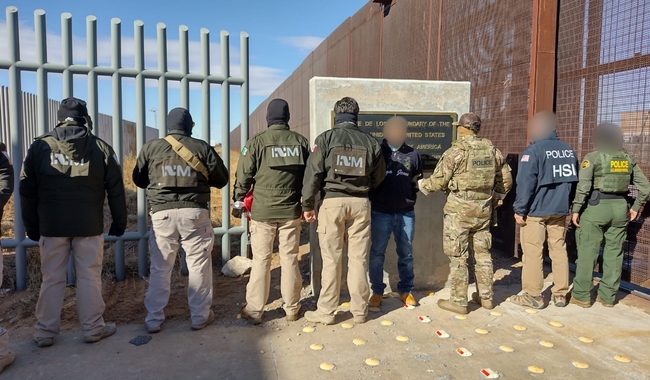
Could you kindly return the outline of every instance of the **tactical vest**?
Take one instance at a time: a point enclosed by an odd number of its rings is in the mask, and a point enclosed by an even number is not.
[[[562,183],[574,183],[578,182],[578,172],[576,163],[575,152],[559,140],[552,141],[539,142],[539,147],[537,159],[540,163],[540,166],[537,181],[539,186],[545,186]]]
[[[465,166],[460,168],[455,175],[453,180],[455,187],[458,191],[485,191],[492,190],[495,184],[496,170],[496,158],[494,148],[490,140],[478,138],[463,139],[457,140],[454,144],[459,147],[464,151],[464,155]]]
[[[618,152],[612,155],[603,152],[599,152],[600,156],[600,165],[595,165],[594,172],[594,188],[603,193],[627,193],[629,185],[631,181],[632,169],[632,161],[629,155],[623,152]]]

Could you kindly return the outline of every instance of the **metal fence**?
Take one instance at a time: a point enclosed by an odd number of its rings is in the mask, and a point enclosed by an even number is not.
[[[38,112],[37,107],[38,97],[34,94],[24,92],[22,93],[23,149],[25,153],[36,136],[37,138],[38,124],[37,118]],[[9,116],[9,89],[4,86],[0,86],[0,142],[11,142],[11,132]],[[137,153],[136,142],[135,123],[124,119],[122,122],[123,156],[133,156]],[[113,141],[112,116],[99,113],[97,119],[93,121],[93,133],[97,136],[105,141]],[[48,102],[48,125],[52,126],[56,124],[57,120],[56,113],[61,102],[50,99]],[[159,132],[156,128],[146,127],[145,142],[159,137]],[[9,144],[8,151],[11,155],[11,147]]]
[[[86,75],[88,80],[88,111],[93,120],[98,120],[98,76],[112,77],[112,143],[121,164],[123,157],[123,116],[122,83],[124,78],[135,78],[136,101],[134,105],[136,112],[135,130],[137,151],[144,145],[146,133],[145,79],[158,80],[158,122],[160,138],[167,134],[166,115],[168,111],[168,81],[180,81],[181,106],[189,109],[190,82],[201,84],[202,108],[202,137],[209,143],[211,112],[210,105],[211,85],[221,85],[222,158],[227,168],[230,164],[230,86],[241,86],[241,112],[242,116],[241,141],[248,139],[249,79],[248,34],[240,33],[241,76],[235,77],[230,73],[229,34],[223,30],[220,35],[221,61],[221,73],[210,73],[210,31],[204,28],[200,32],[201,60],[201,73],[189,72],[189,48],[188,27],[179,26],[180,62],[180,71],[168,71],[167,28],[163,23],[157,23],[158,69],[144,69],[144,23],[138,20],[134,24],[135,63],[133,68],[122,67],[122,26],[118,18],[111,19],[111,66],[98,66],[97,51],[97,19],[93,16],[86,17],[87,64],[83,65],[73,63],[72,30],[72,16],[68,13],[61,14],[62,48],[62,63],[48,62],[46,43],[46,16],[44,10],[35,10],[34,15],[37,60],[33,62],[23,61],[20,54],[18,8],[11,6],[6,9],[8,48],[7,56],[0,59],[0,70],[8,70],[9,82],[8,103],[11,145],[11,157],[15,166],[16,184],[18,183],[25,145],[24,116],[22,108],[21,73],[25,71],[35,72],[37,87],[36,108],[37,134],[44,134],[50,125],[48,89],[48,73],[62,73],[64,97],[73,96],[73,75]],[[138,272],[141,277],[148,274],[147,251],[146,199],[144,190],[138,188],[137,197],[138,231],[129,231],[119,238],[105,236],[106,241],[115,242],[116,278],[124,281],[125,275],[124,241],[138,241]],[[14,197],[14,218],[15,238],[2,241],[4,248],[15,248],[17,273],[16,283],[19,290],[26,288],[26,248],[36,246],[36,242],[26,239],[20,211],[20,197]],[[229,208],[230,189],[227,185],[222,192],[222,226],[214,229],[215,234],[222,236],[222,260],[230,259],[230,236],[241,234],[241,253],[246,255],[246,223],[239,227],[230,227]]]

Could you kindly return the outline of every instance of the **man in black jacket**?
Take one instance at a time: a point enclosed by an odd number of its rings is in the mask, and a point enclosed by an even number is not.
[[[407,121],[401,117],[393,117],[386,122],[383,131],[385,139],[381,145],[383,156],[386,162],[386,177],[381,185],[376,189],[371,190],[370,197],[372,207],[371,222],[371,245],[369,261],[369,275],[373,294],[369,301],[369,306],[376,307],[380,306],[383,294],[386,287],[383,280],[385,254],[391,234],[394,236],[398,258],[398,269],[400,281],[397,285],[401,300],[406,304],[414,306],[418,303],[411,294],[414,279],[412,249],[415,227],[414,207],[417,195],[416,181],[422,176],[422,164],[418,153],[411,147],[405,144],[407,129]]]
[[[104,202],[107,197],[113,220],[108,235],[121,236],[125,232],[127,221],[126,199],[121,168],[111,147],[106,143],[91,133],[91,121],[84,101],[74,98],[66,98],[61,104],[57,114],[59,122],[51,132],[37,138],[28,151],[22,170],[20,181],[21,210],[27,236],[32,240],[39,242],[43,280],[36,310],[37,322],[33,339],[41,347],[51,346],[60,329],[60,320],[64,297],[66,269],[72,249],[77,277],[77,310],[87,343],[93,343],[114,334],[117,329],[115,324],[105,324],[102,314],[106,308],[102,298],[101,274],[104,249]]]
[[[0,220],[2,219],[4,207],[13,193],[14,185],[14,171],[8,156],[6,153],[6,146],[4,143],[0,143]],[[9,341],[9,335],[7,331],[0,327],[0,374],[8,366],[14,362],[14,354],[8,349]],[[0,259],[0,286],[2,285],[3,279],[3,255]],[[2,255],[2,249],[0,245],[0,255]]]
[[[151,263],[149,286],[144,302],[148,312],[145,323],[149,333],[159,333],[165,318],[164,310],[170,297],[171,275],[179,248],[183,246],[189,271],[188,298],[193,330],[201,330],[214,321],[214,314],[211,309],[213,289],[212,278],[212,249],[214,241],[214,233],[209,215],[210,187],[222,188],[229,182],[229,174],[218,154],[208,143],[191,137],[194,122],[189,112],[183,108],[175,108],[168,114],[167,121],[169,132],[166,138],[153,140],[143,146],[133,172],[133,180],[136,186],[147,190],[152,226],[149,244]]]

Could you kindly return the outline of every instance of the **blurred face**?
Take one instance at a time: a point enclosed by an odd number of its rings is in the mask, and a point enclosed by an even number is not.
[[[385,124],[385,126],[383,130],[384,136],[387,141],[392,147],[397,148],[401,147],[404,143],[406,138],[407,130],[406,124],[399,120],[391,120]]]
[[[528,124],[528,133],[531,140],[534,141],[540,140],[548,137],[555,129],[557,124],[557,120],[554,114],[547,112],[540,112],[532,117]]]

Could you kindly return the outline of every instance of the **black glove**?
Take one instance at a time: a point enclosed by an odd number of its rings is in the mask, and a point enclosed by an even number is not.
[[[124,228],[120,228],[112,224],[109,230],[108,235],[111,236],[119,237],[121,236],[125,233],[125,229]]]
[[[39,242],[40,238],[40,232],[38,231],[30,231],[28,232],[27,233],[27,237],[32,240],[36,242]]]
[[[234,218],[242,218],[243,209],[241,208],[233,208],[231,214]]]

